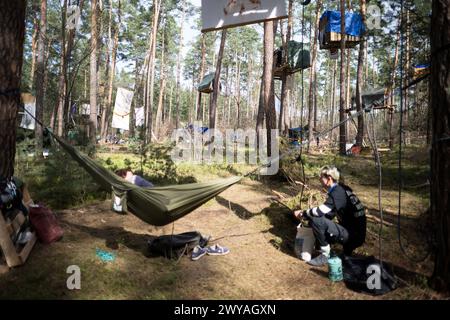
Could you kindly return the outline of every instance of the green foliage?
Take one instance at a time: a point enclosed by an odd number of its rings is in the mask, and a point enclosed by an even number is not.
[[[25,154],[18,153],[18,162],[16,168],[16,175],[23,179],[28,185],[34,201],[37,202],[42,202],[55,209],[61,209],[76,206],[84,205],[95,200],[105,199],[107,193],[100,191],[98,186],[88,174],[74,161],[64,152],[55,149],[51,151],[50,157],[46,159],[37,159],[30,157]]]

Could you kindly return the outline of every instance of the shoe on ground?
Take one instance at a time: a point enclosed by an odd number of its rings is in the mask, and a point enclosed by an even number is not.
[[[320,254],[315,258],[307,262],[307,264],[312,265],[310,266],[321,267],[327,265],[328,261],[328,259],[324,254]]]
[[[25,244],[29,241],[31,240],[33,234],[29,231],[25,231],[25,232],[20,233],[17,242],[19,244]]]
[[[207,254],[210,255],[225,255],[229,253],[230,252],[228,248],[220,246],[221,245],[216,244],[207,248],[206,249]]]
[[[199,259],[207,253],[207,250],[197,245],[193,250],[192,252],[191,259],[195,261]]]

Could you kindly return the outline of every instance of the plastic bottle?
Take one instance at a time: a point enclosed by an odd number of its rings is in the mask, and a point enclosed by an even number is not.
[[[334,282],[341,281],[343,280],[342,264],[342,260],[337,256],[333,256],[328,259],[329,279]]]

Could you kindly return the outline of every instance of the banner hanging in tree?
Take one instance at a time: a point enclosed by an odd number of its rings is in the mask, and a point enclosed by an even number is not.
[[[21,96],[24,106],[25,112],[21,112],[19,113],[23,114],[21,122],[20,127],[25,129],[34,130],[35,128],[35,120],[32,118],[36,116],[36,98],[30,94],[29,93],[25,93],[21,95]]]
[[[123,88],[118,88],[116,96],[112,122],[112,127],[118,129],[129,130],[129,119],[131,103],[133,98],[133,91],[128,90]]]
[[[202,20],[202,32],[204,32],[250,24],[271,20],[287,18],[286,4],[284,0],[202,0],[202,10],[201,14]]]

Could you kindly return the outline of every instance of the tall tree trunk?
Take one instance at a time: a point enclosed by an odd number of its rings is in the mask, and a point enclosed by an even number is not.
[[[155,64],[157,29],[159,21],[161,2],[161,0],[154,0],[153,6],[153,10],[152,33],[150,39],[149,58],[147,80],[146,108],[147,106],[146,115],[145,127],[146,129],[145,142],[147,143],[152,141],[152,133],[153,111],[154,89]]]
[[[165,39],[165,31],[163,31],[162,35],[161,44],[162,42],[161,46],[160,71],[160,85],[159,96],[156,115],[155,128],[155,134],[158,138],[158,140],[161,136],[162,118],[164,99],[165,86],[166,82],[165,75]]]
[[[14,164],[16,145],[16,121],[20,103],[20,87],[22,71],[23,52],[23,48],[25,32],[25,23],[26,1],[22,0],[11,1],[7,0],[0,0],[0,30],[3,30],[0,34],[0,121],[0,146],[1,150],[0,165],[0,178],[11,179],[14,173]]]
[[[409,83],[410,79],[409,75],[411,74],[410,69],[410,51],[411,47],[410,42],[411,44],[410,22],[411,24],[410,17],[410,11],[406,9],[406,43],[405,66],[406,76],[404,80],[404,87]],[[408,145],[411,143],[410,138],[409,121],[410,123],[409,114],[409,90],[405,90],[404,95],[404,103],[405,107],[404,118],[404,129],[405,131],[404,136],[405,144]]]
[[[398,32],[397,37],[394,57],[394,61],[392,69],[391,76],[390,85],[388,89],[388,94],[390,103],[390,107],[394,108],[393,107],[395,103],[395,96],[393,93],[395,89],[394,89],[396,85],[396,72],[398,64],[399,56],[400,36],[400,32]],[[394,140],[393,137],[393,109],[389,109],[389,148],[392,149]]]
[[[31,59],[32,59],[31,63],[30,82],[30,91],[34,90],[33,89],[34,84],[35,80],[36,56],[36,54],[38,39],[39,27],[39,23],[37,18],[36,16],[33,20],[33,25],[32,46],[32,54]],[[33,11],[37,11],[36,4],[37,3],[33,3]]]
[[[206,60],[206,49],[205,40],[205,36],[202,32],[201,39],[201,59],[200,70],[198,79],[198,83],[200,83],[204,75]],[[196,119],[197,121],[201,120],[201,104],[202,94],[199,90],[197,94],[196,109]]]
[[[180,26],[180,42],[178,51],[177,55],[176,80],[176,101],[175,105],[176,119],[175,127],[178,129],[179,125],[180,101],[180,93],[181,71],[181,57],[183,46],[183,31],[185,16],[186,4],[185,0],[183,0],[182,3],[182,12]]]
[[[274,44],[274,38],[276,29],[276,25],[273,21],[264,22],[264,74],[263,72],[264,78],[263,77],[264,85],[264,106],[266,119],[267,139],[267,154],[270,158],[271,154],[271,130],[276,128],[276,117],[274,95],[274,87],[273,72],[274,62],[273,58]]]
[[[36,118],[39,122],[43,123],[44,109],[44,88],[42,84],[44,83],[45,57],[45,41],[47,25],[47,0],[41,0],[39,33],[37,49],[37,70],[35,78],[36,98]],[[35,135],[36,157],[43,157],[43,127],[37,122],[35,126]]]
[[[290,105],[290,86],[293,76],[292,74],[283,73],[281,79],[281,89],[280,114],[278,124],[279,129],[283,134],[287,134],[288,126],[287,118]],[[290,0],[288,6],[288,24],[285,36],[283,33],[283,29],[281,29],[282,37],[283,53],[283,65],[288,64],[288,44],[291,39],[293,21],[292,12],[293,1]],[[282,22],[280,19],[280,26],[282,27]]]
[[[61,19],[62,17],[61,34],[61,50],[60,69],[60,73],[58,83],[58,102],[57,100],[58,108],[57,114],[58,124],[58,128],[57,132],[58,136],[62,137],[64,133],[64,104],[66,89],[67,68],[66,67],[67,63],[66,48],[66,22],[67,4],[67,0],[64,0],[63,5]]]
[[[356,109],[358,112],[362,110],[362,96],[361,98],[363,83],[363,75],[364,61],[366,41],[366,37],[364,34],[359,45],[359,52],[357,72],[356,95],[355,99],[356,105]],[[364,115],[360,114],[358,117],[358,128],[356,138],[356,145],[362,146],[364,135]],[[360,0],[361,14],[363,23],[365,26],[366,14],[366,0]]]
[[[215,128],[216,114],[218,96],[220,91],[220,77],[222,61],[227,31],[222,29],[221,41],[218,55],[217,60],[214,80],[212,96],[210,101],[209,114],[209,128],[211,129]]]
[[[237,128],[240,128],[241,120],[241,113],[240,84],[240,75],[241,63],[241,59],[239,56],[237,50],[236,53],[235,57],[236,61],[236,79],[235,88],[236,92],[237,116],[236,122],[237,124]]]
[[[108,30],[108,39],[106,47],[106,60],[104,64],[104,76],[105,82],[109,81],[109,76],[111,60],[111,53],[113,45],[113,36],[112,32],[113,18],[113,1],[111,0],[109,6]],[[101,101],[102,101],[100,127],[100,136],[103,141],[105,141],[105,134],[104,136],[105,129],[106,119],[108,111],[108,97],[106,91],[106,84],[104,84],[102,92],[103,93]]]
[[[108,71],[109,80],[108,78],[108,92],[106,104],[105,108],[102,114],[101,121],[101,136],[103,140],[105,140],[108,132],[109,127],[112,117],[112,100],[114,85],[115,74],[117,55],[119,35],[120,31],[121,19],[121,0],[118,0],[118,8],[117,12],[119,24],[115,28],[114,34],[114,38],[112,39],[111,58],[110,57],[111,66],[107,68],[111,70]],[[112,2],[111,4],[111,15],[112,13]]]
[[[332,85],[331,94],[331,106],[330,125],[331,127],[334,126],[335,111],[336,97],[336,93],[335,95],[336,89],[337,69],[338,61],[336,60],[333,65],[332,74],[332,82],[331,87]]]
[[[136,59],[135,64],[135,83],[134,87],[135,97],[132,102],[130,110],[129,134],[130,137],[134,137],[135,135],[136,120],[135,115],[135,111],[137,103],[137,101],[140,101],[139,96],[139,94],[141,90],[141,83],[139,75],[140,73],[139,65],[139,61],[140,60]]]
[[[90,55],[90,128],[89,132],[90,136],[90,141],[94,146],[96,143],[97,117],[97,96],[98,92],[97,65],[97,59],[98,37],[98,0],[91,0],[91,35],[90,46],[91,50]]]
[[[320,18],[320,12],[322,4],[322,0],[317,0],[316,11],[314,23],[314,34],[312,44],[312,48],[310,76],[310,81],[308,101],[308,124],[309,130],[308,139],[310,142],[307,146],[307,152],[309,152],[310,145],[313,139],[314,115],[314,110],[315,106],[314,101],[314,97],[316,94],[316,72],[317,50],[317,41],[316,41]]]
[[[339,116],[339,121],[341,122],[345,120],[345,107],[346,103],[345,90],[345,72],[346,60],[345,49],[346,45],[345,28],[345,19],[342,17],[345,17],[345,0],[340,0],[341,24],[341,57],[340,80],[340,93]],[[346,153],[346,123],[340,124],[339,149],[340,154],[345,155]]]
[[[431,77],[430,86],[431,96],[432,130],[431,173],[431,212],[434,222],[437,245],[437,250],[435,254],[435,261],[434,270],[431,280],[431,286],[440,291],[450,292],[450,180],[448,174],[450,167],[449,129],[450,125],[450,96],[449,92],[450,84],[450,51],[449,47],[450,39],[450,0],[433,0],[432,5],[431,32],[431,52],[433,52],[431,64]]]

